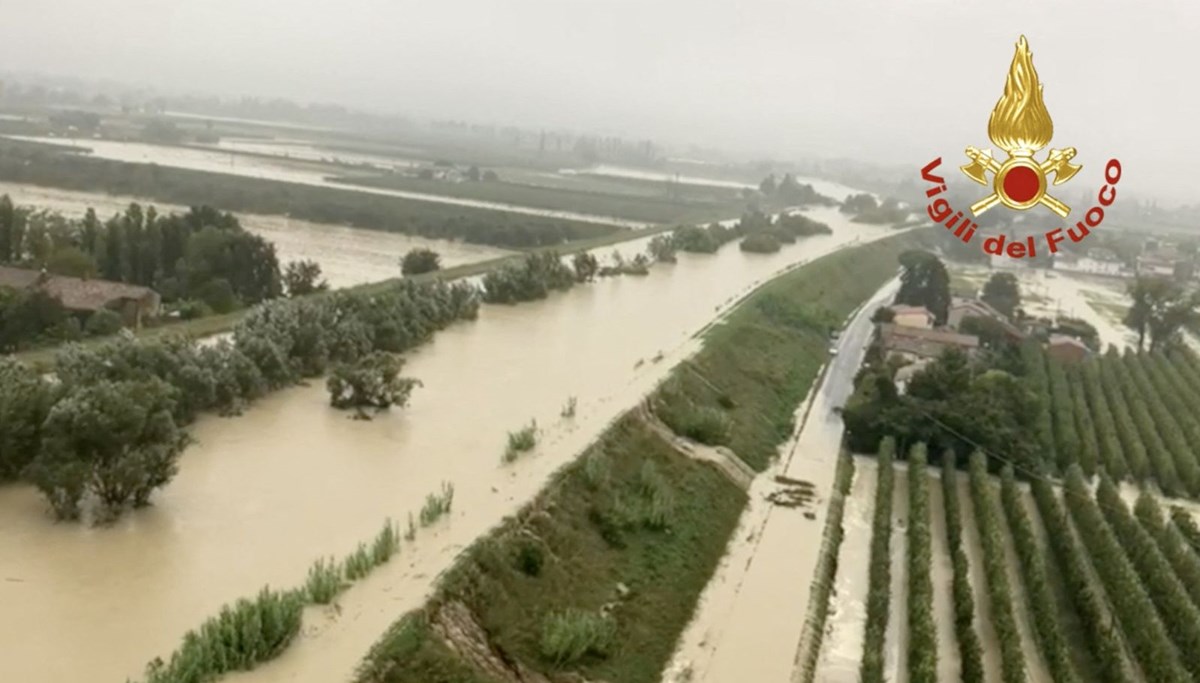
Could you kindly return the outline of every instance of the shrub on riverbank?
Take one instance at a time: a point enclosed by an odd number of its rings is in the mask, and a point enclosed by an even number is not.
[[[521,454],[532,450],[537,445],[537,425],[534,419],[529,424],[514,432],[508,432],[506,446],[502,460],[507,463],[515,461]]]

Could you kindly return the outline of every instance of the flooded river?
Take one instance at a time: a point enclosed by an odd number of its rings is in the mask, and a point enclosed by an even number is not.
[[[311,562],[322,555],[343,555],[374,534],[386,516],[405,521],[444,480],[457,487],[452,518],[418,535],[417,542],[341,597],[339,611],[309,613],[302,638],[279,659],[244,677],[260,681],[344,681],[370,645],[398,615],[421,604],[438,575],[461,549],[534,495],[552,472],[573,457],[616,416],[633,405],[677,362],[696,348],[693,335],[749,289],[784,268],[830,252],[850,242],[883,237],[889,230],[850,223],[836,209],[819,209],[809,215],[832,226],[835,234],[808,238],[773,255],[744,254],[733,244],[710,256],[681,254],[678,264],[654,266],[649,276],[612,278],[518,307],[485,306],[478,321],[454,326],[408,356],[405,374],[422,380],[410,407],[364,423],[329,409],[321,382],[272,394],[238,418],[203,417],[192,430],[197,441],[183,457],[177,478],[154,498],[154,505],[103,529],[53,523],[36,493],[27,486],[0,487],[0,640],[7,656],[0,657],[0,680],[27,683],[87,680],[116,681],[138,674],[147,659],[170,654],[187,630],[232,600],[255,593],[263,584],[288,587],[300,584]],[[543,436],[533,455],[512,465],[500,465],[505,436],[535,417]],[[559,416],[570,396],[578,397],[578,414],[572,421]]]
[[[281,265],[291,260],[308,259],[317,261],[331,287],[337,288],[378,281],[399,276],[399,258],[412,248],[429,248],[441,254],[443,268],[491,259],[511,252],[493,247],[410,236],[404,234],[317,223],[282,216],[238,213],[238,217],[245,228],[275,244]],[[188,208],[136,197],[72,191],[21,184],[0,183],[0,195],[8,194],[16,204],[48,209],[72,217],[80,217],[91,207],[103,221],[116,212],[123,212],[131,202],[155,206],[160,213],[184,211]]]
[[[322,164],[240,154],[233,151],[226,153],[213,150],[85,138],[50,138],[30,136],[4,136],[12,139],[72,146],[89,150],[92,157],[135,163],[152,163],[162,166],[282,181],[306,185],[332,188],[443,204],[504,211],[522,214],[626,227],[645,227],[643,222],[569,211],[551,210],[490,201],[477,200],[425,193],[370,187],[332,182],[326,178],[342,173],[340,169]]]

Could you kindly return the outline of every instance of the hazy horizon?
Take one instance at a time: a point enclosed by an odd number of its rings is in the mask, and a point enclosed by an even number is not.
[[[354,0],[337,3],[263,0],[250,7],[228,0],[199,4],[142,0],[64,1],[10,6],[0,30],[0,62],[5,69],[146,84],[165,91],[317,101],[406,115],[603,132],[770,157],[849,158],[917,169],[937,155],[958,166],[965,145],[988,146],[986,119],[999,96],[1017,36],[1028,36],[1056,130],[1051,146],[1077,146],[1084,169],[1069,191],[1099,185],[1104,161],[1117,156],[1126,170],[1121,189],[1176,202],[1200,202],[1185,173],[1186,161],[1200,153],[1200,139],[1186,134],[1189,123],[1200,118],[1200,97],[1177,85],[1176,69],[1200,60],[1200,47],[1189,35],[1200,25],[1200,8],[1179,2],[1135,9],[1112,1],[1068,6],[1015,1],[1001,7],[922,1],[897,10],[879,0],[836,4],[752,2],[688,3],[672,0],[654,3],[523,0],[501,3],[454,1],[431,4]]]

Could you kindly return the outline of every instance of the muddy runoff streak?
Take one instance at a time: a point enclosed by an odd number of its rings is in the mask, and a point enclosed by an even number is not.
[[[375,533],[385,516],[404,522],[444,480],[456,484],[453,518],[425,531],[397,557],[341,597],[341,611],[309,613],[302,637],[279,659],[253,673],[254,680],[347,680],[364,652],[397,616],[419,605],[459,551],[534,495],[553,471],[579,453],[613,418],[634,405],[674,364],[697,348],[693,335],[753,287],[789,266],[824,255],[857,239],[875,239],[895,232],[850,223],[834,208],[808,214],[831,225],[835,234],[807,238],[772,255],[744,254],[732,243],[711,257],[681,254],[678,264],[655,266],[647,277],[610,278],[519,307],[484,306],[478,321],[453,326],[408,356],[405,374],[424,381],[408,408],[362,423],[329,408],[321,381],[272,394],[238,418],[202,417],[191,431],[197,442],[182,457],[178,477],[155,497],[152,506],[103,529],[52,523],[37,492],[25,485],[0,488],[0,641],[9,655],[0,659],[0,679],[33,683],[82,680],[118,680],[138,675],[147,660],[173,652],[184,634],[225,605],[264,586],[291,587],[300,584],[314,559],[328,555],[343,556]],[[533,454],[507,467],[499,462],[507,434],[536,417],[543,439]],[[578,398],[578,415],[571,421],[558,413],[570,395]]]
[[[389,279],[400,276],[399,259],[412,248],[427,248],[439,252],[444,268],[487,260],[514,253],[503,249],[446,240],[435,240],[395,233],[312,222],[275,215],[237,213],[237,217],[245,229],[275,244],[281,265],[293,260],[310,259],[320,263],[323,276],[334,289]],[[113,213],[124,212],[132,202],[155,207],[160,214],[188,211],[187,207],[163,203],[144,198],[55,189],[23,184],[0,183],[0,195],[8,194],[16,204],[54,211],[73,218],[82,217],[88,208],[94,208],[100,220],[107,220]]]

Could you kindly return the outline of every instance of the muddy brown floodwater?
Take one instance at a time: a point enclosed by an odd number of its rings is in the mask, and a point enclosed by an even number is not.
[[[391,232],[367,230],[329,224],[317,223],[275,215],[238,213],[238,217],[243,227],[275,244],[280,262],[305,259],[314,260],[320,264],[324,278],[336,289],[400,276],[399,259],[412,248],[429,248],[441,254],[443,268],[486,260],[511,253],[501,249],[452,241],[428,239]],[[81,217],[91,207],[103,221],[116,212],[123,212],[132,202],[154,206],[159,213],[187,211],[186,207],[136,197],[72,191],[21,184],[0,183],[0,195],[8,194],[16,204],[54,211],[69,217]]]
[[[833,227],[835,234],[808,238],[773,255],[744,254],[731,244],[711,257],[681,254],[678,264],[655,266],[647,277],[611,278],[517,307],[485,306],[476,322],[454,325],[408,356],[405,374],[423,381],[409,407],[363,423],[330,409],[321,382],[274,393],[237,418],[202,417],[191,430],[197,441],[183,456],[177,478],[154,497],[152,507],[127,515],[109,528],[52,523],[39,496],[27,486],[0,487],[0,682],[118,681],[138,674],[149,658],[169,655],[185,633],[230,601],[254,594],[262,585],[298,586],[316,557],[347,554],[360,541],[370,539],[386,516],[405,521],[444,480],[456,485],[453,515],[403,546],[399,555],[341,596],[340,611],[309,611],[302,636],[282,657],[243,677],[260,681],[346,681],[366,650],[400,614],[419,605],[459,551],[535,494],[553,471],[579,453],[612,419],[635,404],[677,362],[697,348],[693,335],[748,290],[789,266],[823,255],[852,241],[880,238],[894,231],[851,223],[834,208],[808,213]],[[500,465],[506,434],[533,419],[537,419],[542,441],[532,454],[512,465]],[[571,395],[579,400],[575,419],[562,419],[559,411]],[[812,571],[790,578],[807,586]]]
[[[877,459],[871,457],[855,457],[855,475],[850,495],[846,498],[843,522],[844,536],[839,553],[832,603],[827,624],[828,631],[822,640],[822,649],[815,679],[830,683],[857,683],[862,658],[866,615],[866,602],[869,584],[869,563],[875,496],[878,479]]]
[[[938,681],[959,680],[961,667],[961,659],[955,631],[955,618],[952,589],[953,579],[953,566],[946,533],[946,516],[943,487],[940,475],[932,470],[926,472],[929,497],[931,546],[931,575],[933,590],[933,617],[937,635]]]
[[[891,585],[890,613],[887,625],[884,652],[886,677],[889,681],[904,683],[908,680],[907,657],[908,627],[908,527],[909,496],[908,487],[908,470],[906,466],[897,465],[895,472],[893,499],[891,553],[892,559],[890,576]]]

